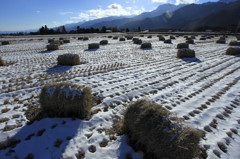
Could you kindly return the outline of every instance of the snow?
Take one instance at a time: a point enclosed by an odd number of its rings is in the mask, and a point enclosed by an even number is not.
[[[75,159],[78,152],[84,152],[86,159],[98,158],[111,159],[125,159],[127,155],[131,155],[133,159],[139,159],[143,158],[142,152],[136,152],[129,146],[125,135],[117,136],[113,139],[105,131],[110,128],[117,118],[122,118],[124,112],[129,104],[141,98],[148,99],[163,105],[177,116],[185,119],[185,124],[204,131],[206,135],[200,144],[207,148],[208,159],[219,159],[212,151],[219,151],[222,159],[233,159],[240,158],[239,146],[240,142],[240,90],[240,68],[240,56],[228,56],[224,54],[229,44],[216,44],[217,37],[205,41],[195,40],[196,44],[190,46],[196,53],[196,58],[176,59],[177,44],[185,41],[182,36],[172,40],[173,44],[164,44],[154,35],[152,39],[141,37],[143,41],[152,43],[152,49],[146,50],[141,50],[139,45],[133,44],[130,40],[122,41],[110,39],[99,33],[91,36],[89,41],[81,41],[72,38],[70,43],[59,46],[61,50],[51,51],[46,51],[47,40],[50,36],[42,36],[43,40],[39,40],[39,36],[21,37],[10,37],[0,38],[0,41],[7,40],[14,40],[12,45],[0,45],[0,54],[3,59],[14,63],[6,67],[0,67],[0,120],[8,117],[8,121],[0,122],[0,144],[13,138],[21,141],[15,146],[0,150],[0,159],[5,159],[17,157],[24,158],[29,154],[33,154],[35,159],[50,159],[54,158]],[[80,85],[84,85],[92,88],[92,92],[103,99],[101,103],[93,107],[92,110],[101,109],[88,120],[65,118],[44,118],[27,126],[28,119],[24,116],[28,106],[39,107],[38,97],[42,87],[49,82],[68,82]],[[67,53],[78,54],[85,64],[74,66],[57,66],[57,56]],[[108,40],[109,44],[105,45],[94,51],[87,49],[89,43],[95,43],[102,40]],[[3,131],[6,125],[15,125],[22,124],[9,131]],[[221,141],[227,148],[227,153],[223,152],[218,145]],[[96,152],[89,152],[90,146],[96,146]],[[107,140],[107,146],[101,147],[99,143]],[[227,43],[236,39],[232,36],[228,36]],[[54,146],[57,140],[63,141],[59,146]],[[60,35],[66,37],[83,35]],[[216,128],[212,127],[213,120],[216,124]],[[48,92],[53,94],[54,88]],[[5,108],[11,109],[3,113]],[[212,131],[206,131],[207,126]],[[69,92],[69,88],[66,88],[65,92]],[[236,135],[234,130],[239,131]],[[20,116],[14,118],[16,114]]]

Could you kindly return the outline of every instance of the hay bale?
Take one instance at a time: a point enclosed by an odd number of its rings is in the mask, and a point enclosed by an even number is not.
[[[101,40],[100,43],[100,45],[107,45],[108,44],[108,40]]]
[[[62,37],[60,37],[59,40],[64,40],[64,38]]]
[[[195,36],[191,36],[191,39],[196,39],[196,37]]]
[[[160,35],[159,37],[159,41],[165,41],[165,38],[164,37]]]
[[[236,39],[239,40],[240,40],[240,36],[236,36]]]
[[[48,46],[47,44],[47,49],[48,51],[55,50],[59,50],[59,45],[55,44],[49,44]]]
[[[115,36],[114,35],[113,40],[117,40],[118,38],[119,37]]]
[[[98,49],[100,47],[99,44],[100,43],[90,43],[92,44],[88,44],[88,49]]]
[[[2,41],[2,45],[8,45],[12,43],[9,41]]]
[[[170,39],[175,40],[173,39],[177,39],[173,36],[170,36]]]
[[[199,144],[201,137],[201,133],[198,131],[189,127],[184,126],[180,123],[180,119],[172,116],[171,112],[164,108],[160,105],[146,100],[139,100],[129,106],[128,107],[124,116],[123,127],[124,132],[128,135],[130,143],[136,150],[141,150],[145,152],[144,158],[161,159],[192,159],[199,156],[201,152]]]
[[[77,117],[81,119],[83,119],[89,116],[91,107],[92,107],[92,96],[91,89],[87,87],[81,86],[75,85],[77,84],[63,83],[55,83],[51,84],[48,84],[43,87],[40,94],[40,98],[39,100],[42,111],[47,114],[51,117]]]
[[[48,43],[50,43],[54,42],[54,39],[48,39]]]
[[[108,38],[112,38],[112,36],[108,36]]]
[[[64,38],[63,43],[70,43],[70,40],[69,39],[65,39]]]
[[[240,54],[240,48],[238,47],[229,47],[226,51],[226,55],[236,55]]]
[[[168,40],[164,40],[164,43],[171,44],[171,42],[172,44],[171,39],[166,39]]]
[[[133,40],[134,44],[142,44],[142,40],[137,38],[134,38]]]
[[[78,37],[78,40],[83,40],[83,37]]]
[[[83,37],[83,39],[81,40],[86,41],[90,39],[87,37]]]
[[[189,48],[189,44],[187,43],[180,43],[177,45],[177,49],[185,48]]]
[[[152,38],[152,35],[150,35],[146,38]]]
[[[125,38],[122,37],[118,40],[121,41],[125,41]]]
[[[198,40],[206,40],[206,38],[205,37],[202,37]]]
[[[133,36],[126,36],[127,40],[132,40],[133,38]]]
[[[52,44],[59,45],[59,46],[63,44],[63,41],[61,40],[54,40],[51,42],[49,43]]]
[[[194,40],[193,39],[189,39],[185,41],[187,42],[186,43],[190,44],[194,44]]]
[[[0,66],[6,66],[6,64],[4,60],[3,61],[2,57],[0,57]]]
[[[195,51],[188,48],[181,48],[183,49],[178,49],[177,56],[179,58],[188,58],[195,57]]]
[[[140,37],[144,37],[144,35],[140,35]]]
[[[225,44],[227,42],[225,40],[221,39],[220,39],[216,41],[216,43],[221,44]]]
[[[226,38],[224,37],[220,37],[219,40],[224,40],[225,42]]]
[[[151,43],[142,43],[141,45],[141,49],[148,49],[152,48],[152,47]]]
[[[231,46],[239,46],[240,44],[240,42],[236,41],[232,41],[228,44]]]
[[[58,63],[58,65],[72,65],[70,66],[75,65],[79,65],[80,63],[80,59],[79,55],[75,54],[62,54],[64,55],[59,55],[57,59]]]

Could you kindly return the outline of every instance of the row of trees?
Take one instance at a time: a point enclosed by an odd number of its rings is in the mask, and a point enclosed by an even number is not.
[[[78,25],[76,30],[67,31],[65,27],[66,26],[61,26],[54,29],[49,29],[46,24],[45,26],[43,26],[37,31],[39,32],[33,33],[30,34],[39,34],[43,35],[54,34],[66,34],[70,33],[68,34],[83,33],[105,33],[109,31],[112,32],[129,32],[129,29],[128,28],[119,30],[117,27],[112,27],[108,28],[104,26],[100,29],[96,28],[80,28],[80,25],[79,27]]]

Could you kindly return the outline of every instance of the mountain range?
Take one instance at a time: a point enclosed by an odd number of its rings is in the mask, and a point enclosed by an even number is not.
[[[160,5],[158,8],[151,12],[146,12],[134,17],[109,17],[93,20],[83,23],[79,23],[71,24],[71,27],[65,26],[67,30],[76,30],[76,27],[79,26],[82,28],[88,28],[92,27],[101,29],[103,26],[110,27],[115,27],[124,29],[127,28],[133,30],[139,27],[143,30],[152,29],[177,29],[190,30],[196,28],[205,26],[220,27],[224,27],[228,25],[237,25],[240,21],[240,14],[238,14],[240,9],[240,0],[220,0],[217,2],[209,2],[201,4],[187,4],[189,5],[183,4],[179,5],[167,4]]]

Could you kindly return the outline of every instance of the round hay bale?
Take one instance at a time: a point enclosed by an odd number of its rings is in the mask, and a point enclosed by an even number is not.
[[[52,40],[54,41],[50,42],[50,46],[52,44],[59,45],[59,46],[64,43],[63,42],[62,40]]]
[[[112,38],[112,36],[108,36],[108,38]]]
[[[118,40],[121,41],[125,41],[125,38],[122,37]]]
[[[183,49],[178,49],[177,56],[179,58],[188,58],[195,57],[195,51],[188,48],[181,48]]]
[[[114,36],[113,39],[116,40],[119,38],[116,36]]]
[[[78,37],[78,40],[83,40],[83,37]]]
[[[86,41],[90,39],[87,37],[83,37],[83,39],[81,40]]]
[[[226,51],[226,55],[236,55],[240,54],[240,48],[238,47],[229,47]]]
[[[191,36],[191,39],[196,39],[196,37],[195,36]]]
[[[236,36],[236,39],[239,40],[240,40],[240,36]]]
[[[6,66],[6,64],[4,60],[3,61],[2,57],[0,57],[0,66]]]
[[[48,43],[50,43],[54,42],[54,39],[48,39]]]
[[[177,39],[173,36],[170,36],[170,39],[175,40],[173,39]]]
[[[135,45],[136,44],[142,44],[142,40],[137,38],[135,40],[135,37],[133,41]]]
[[[100,43],[100,45],[107,45],[108,44],[108,40],[101,40]]]
[[[79,65],[80,63],[80,59],[79,55],[75,54],[62,54],[64,55],[59,55],[57,59],[58,65],[72,65],[70,66],[75,65]]]
[[[193,39],[189,39],[185,41],[187,42],[186,43],[190,44],[194,44],[194,40]]]
[[[81,119],[83,119],[89,116],[90,114],[90,110],[92,106],[92,96],[91,89],[87,87],[81,86],[75,84],[65,83],[55,83],[51,84],[48,84],[43,87],[40,94],[40,98],[39,100],[42,111],[47,114],[51,117],[77,117]]]
[[[224,40],[220,39],[216,41],[216,43],[221,44],[225,44],[227,42]]]
[[[90,43],[92,44],[88,44],[88,49],[99,49],[100,45],[99,47],[99,43]]]
[[[127,40],[132,40],[133,38],[133,36],[126,36]]]
[[[231,46],[239,46],[240,44],[240,42],[236,41],[232,41],[228,44]]]
[[[198,131],[189,127],[184,126],[180,123],[180,119],[172,116],[171,112],[164,108],[160,105],[146,100],[139,100],[129,106],[128,107],[124,116],[123,127],[124,132],[128,135],[129,139],[129,143],[137,150],[142,150],[145,154],[144,158],[161,159],[192,159],[196,157],[199,157],[201,152],[199,144],[202,134]]]
[[[150,35],[146,38],[152,38],[152,35]]]
[[[144,35],[140,35],[140,37],[144,37]]]
[[[206,40],[206,38],[205,37],[202,37],[198,40]]]
[[[164,37],[160,35],[159,37],[159,41],[165,41],[165,38]]]
[[[48,46],[47,44],[47,49],[48,51],[55,50],[59,50],[59,45],[55,44],[49,44]]]
[[[224,40],[225,42],[226,38],[224,37],[220,37],[219,40]]]
[[[187,43],[180,43],[177,45],[177,49],[185,48],[189,48],[189,44]]]
[[[69,39],[65,39],[64,38],[63,43],[70,43],[70,40]]]
[[[151,49],[152,47],[151,43],[142,43],[141,45],[141,49]]]
[[[2,41],[2,45],[8,45],[12,43],[9,41]]]
[[[60,37],[59,40],[64,40],[64,38],[62,37]]]
[[[164,43],[171,44],[171,42],[172,44],[171,39],[166,39],[168,40],[164,40]]]

